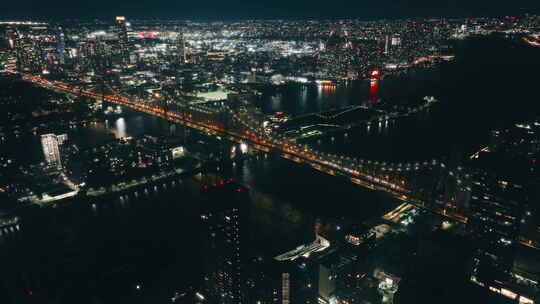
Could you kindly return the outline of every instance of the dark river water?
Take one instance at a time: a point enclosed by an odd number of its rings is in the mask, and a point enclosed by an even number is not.
[[[94,200],[80,199],[58,209],[46,208],[25,213],[20,231],[0,236],[3,275],[0,294],[6,294],[6,303],[24,303],[29,296],[40,297],[42,303],[123,303],[137,298],[146,303],[172,296],[174,290],[196,283],[200,277],[196,265],[200,255],[196,230],[196,190],[208,176],[201,180],[186,178],[164,188],[136,197],[132,193],[123,198],[116,195]],[[465,155],[488,141],[488,131],[538,114],[538,107],[530,91],[535,83],[533,69],[538,67],[538,50],[524,49],[520,46],[496,39],[487,42],[473,40],[459,47],[457,61],[429,71],[416,71],[407,76],[384,79],[379,86],[377,95],[387,101],[417,100],[425,96],[435,96],[441,102],[427,113],[378,125],[365,126],[308,142],[318,149],[361,157],[391,161],[420,160]],[[353,184],[271,155],[259,154],[222,169],[221,174],[251,186],[251,209],[247,227],[251,232],[247,247],[252,248],[251,255],[270,254],[293,247],[312,238],[316,221],[344,217],[359,222],[379,217],[398,204],[383,194],[363,189]],[[282,111],[295,115],[346,107],[366,103],[371,93],[369,83],[355,82],[329,90],[312,86],[289,86],[264,95],[260,105],[266,113]],[[71,141],[82,147],[91,147],[116,137],[150,135],[180,134],[180,127],[172,127],[160,119],[132,112],[125,111],[122,117],[84,127],[66,130]],[[41,146],[37,136],[27,136],[2,143],[3,153],[29,163],[43,161]],[[143,284],[145,292],[135,293],[133,286]]]

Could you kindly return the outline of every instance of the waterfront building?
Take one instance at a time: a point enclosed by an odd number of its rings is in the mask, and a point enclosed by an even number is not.
[[[476,239],[476,250],[472,260],[471,281],[481,286],[492,289],[500,289],[515,280],[515,273],[514,269],[516,254],[519,247],[519,235],[524,203],[526,199],[522,186],[507,181],[495,179],[486,174],[479,174],[473,183],[470,204],[471,214],[468,225],[470,231]],[[517,296],[515,289],[513,293]]]
[[[60,147],[61,143],[63,143],[66,138],[67,140],[67,135],[62,135],[58,136],[54,134],[43,134],[41,137],[41,141],[46,163],[50,166],[58,169],[62,169],[62,164],[60,151]]]
[[[502,273],[509,271],[512,265],[515,246],[519,231],[519,225],[521,210],[520,197],[517,197],[519,190],[511,186],[507,187],[500,185],[492,186],[483,180],[478,180],[473,183],[470,204],[471,216],[469,226],[470,230],[480,237],[479,250],[482,256],[479,260],[480,265],[491,265]],[[478,268],[480,278],[483,267]]]
[[[227,180],[203,186],[200,218],[202,227],[202,239],[204,294],[208,295],[209,299],[215,303],[228,304],[241,304],[244,299],[244,284],[242,275],[243,271],[241,265],[241,222],[246,218],[241,214],[245,212],[247,197],[247,189],[231,181]]]

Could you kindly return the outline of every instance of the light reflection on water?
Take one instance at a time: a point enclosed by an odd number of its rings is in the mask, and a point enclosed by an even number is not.
[[[122,138],[126,137],[126,123],[124,118],[122,116],[115,121],[115,126],[114,133],[117,139],[118,138]]]
[[[281,108],[281,96],[272,96],[270,100],[271,100],[271,109],[274,111],[279,111]]]

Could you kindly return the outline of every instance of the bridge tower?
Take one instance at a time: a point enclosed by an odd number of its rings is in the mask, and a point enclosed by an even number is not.
[[[189,130],[185,123],[188,118],[189,113],[189,105],[181,98],[184,96],[183,92],[179,88],[177,83],[165,83],[160,93],[161,95],[157,99],[159,107],[164,111],[165,117],[168,121],[172,113],[174,118],[176,113],[181,121],[180,126],[180,136],[182,139],[182,143],[185,145],[187,141],[187,137]],[[170,124],[178,127],[178,123],[177,125],[174,121]]]
[[[113,87],[112,80],[109,74],[105,72],[101,72],[100,74],[99,72],[99,85],[101,93],[101,100],[102,106],[106,106],[105,94],[106,96],[106,90],[109,89],[110,93],[114,93]]]
[[[171,126],[175,123],[173,121],[171,124],[170,120],[168,102],[169,104],[169,99],[165,92],[161,91],[159,92],[154,92],[153,97],[156,101],[156,103],[159,109],[163,111],[163,118],[165,119],[169,137],[170,136],[174,134],[172,134]]]
[[[105,104],[105,80],[103,75],[100,75],[99,80],[99,85],[101,93],[101,103],[103,107]]]

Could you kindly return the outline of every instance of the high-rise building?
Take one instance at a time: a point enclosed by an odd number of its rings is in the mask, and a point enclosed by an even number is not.
[[[473,275],[475,279],[486,284],[496,281],[504,282],[508,280],[514,261],[518,240],[521,216],[525,198],[523,189],[506,181],[499,181],[494,177],[487,174],[477,174],[472,189],[470,204],[471,215],[468,224],[473,235],[477,237],[477,251],[473,261]]]
[[[15,53],[17,70],[20,72],[22,72],[24,68],[23,58],[23,38],[20,33],[15,32],[13,42],[13,48],[15,49]]]
[[[177,51],[177,57],[179,58],[179,62],[184,63],[188,62],[187,61],[187,53],[185,41],[183,32],[180,28],[178,35],[176,43]]]
[[[116,29],[118,37],[119,48],[122,64],[126,64],[130,63],[130,57],[129,50],[130,50],[128,37],[127,28],[126,18],[123,16],[117,16],[116,19]]]
[[[68,54],[67,53],[65,40],[65,36],[62,28],[58,27],[56,35],[56,55],[60,64],[65,64],[65,61]]]
[[[241,265],[241,250],[240,245],[241,241],[240,224],[242,219],[241,210],[245,211],[247,195],[246,189],[242,186],[230,181],[222,181],[213,185],[203,186],[203,197],[201,214],[203,251],[204,294],[208,295],[212,302],[224,304],[239,304],[243,302],[244,284],[241,276],[242,272]]]
[[[265,288],[269,289],[273,292],[270,298],[263,299],[263,303],[287,304],[294,303],[299,303],[314,304],[318,303],[318,268],[311,267],[309,261],[302,257],[296,260],[280,261],[274,260],[266,272],[273,278],[269,285],[259,287],[260,289]]]
[[[282,303],[283,300],[281,296],[284,287],[288,288],[288,282],[283,280],[283,274],[281,271],[278,276],[276,274],[275,261],[259,256],[254,258],[248,263],[245,264],[244,274],[246,285],[246,293],[245,298],[247,303],[258,303],[265,304],[276,303],[274,304]]]
[[[112,55],[113,51],[111,47],[99,38],[96,38],[95,41],[85,42],[80,45],[81,67],[82,71],[87,72],[93,72],[102,74],[111,69],[112,65]]]
[[[27,36],[23,36],[21,33],[17,33],[14,42],[15,51],[17,60],[17,67],[19,71],[23,71],[35,73],[40,73],[44,71],[45,66],[45,62],[41,45],[39,41],[32,39]]]
[[[58,136],[54,134],[45,134],[41,136],[42,147],[45,158],[48,165],[60,169],[62,168],[62,165],[60,151],[60,145],[67,139],[67,135],[60,135]]]

